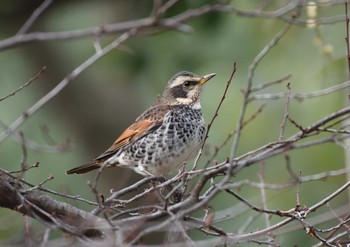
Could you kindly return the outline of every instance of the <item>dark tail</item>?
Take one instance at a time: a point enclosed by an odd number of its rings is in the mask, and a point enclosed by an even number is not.
[[[100,168],[100,164],[96,161],[93,161],[93,162],[82,165],[74,168],[67,171],[66,174],[81,174],[89,172],[96,169]]]

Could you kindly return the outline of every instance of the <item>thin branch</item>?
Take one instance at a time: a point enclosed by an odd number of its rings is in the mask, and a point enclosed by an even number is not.
[[[195,223],[200,224],[201,229],[204,230],[206,234],[213,234],[211,232],[212,232],[216,233],[217,236],[227,236],[227,233],[223,230],[214,226],[210,225],[207,225],[204,221],[190,216],[186,216],[184,219],[186,221],[190,221]],[[208,230],[204,229],[207,228]],[[212,231],[210,232],[208,231]]]
[[[350,169],[348,168],[343,168],[345,169],[341,169],[333,171],[328,171],[316,174],[305,176],[301,177],[300,179],[302,183],[313,181],[320,181],[325,179],[329,177],[336,176],[344,175],[350,173]]]
[[[283,82],[290,79],[292,75],[291,76],[290,74],[280,79],[273,81],[263,83],[259,84],[258,85],[251,88],[251,92],[253,92],[251,93],[259,91],[271,86],[282,83]]]
[[[207,161],[204,167],[206,168],[218,154],[219,152],[228,142],[236,133],[236,130],[234,130],[230,132],[225,139],[220,145],[216,146],[215,147],[214,153],[212,155]],[[246,126],[254,120],[255,120],[258,115],[262,113],[264,108],[265,108],[266,104],[262,104],[247,120],[245,120],[242,126],[242,128],[246,127]]]
[[[47,182],[54,179],[55,178],[51,175],[48,176],[48,177],[37,185],[29,189],[27,189],[23,191],[20,192],[25,193],[27,193],[32,191],[37,190],[40,188]]]
[[[170,0],[166,2],[165,1],[164,5],[161,6],[158,10],[158,16],[163,16],[164,14],[165,13],[180,0]]]
[[[79,236],[96,237],[101,237],[103,234],[108,232],[108,228],[104,228],[108,225],[101,219],[80,209],[74,207],[68,204],[57,201],[37,191],[26,191],[21,193],[15,186],[17,182],[1,170],[0,172],[0,206],[14,210],[42,221],[49,225],[53,225],[63,230]]]
[[[284,139],[284,135],[286,124],[286,122],[288,118],[289,114],[289,107],[291,91],[290,82],[288,82],[287,85],[287,99],[285,105],[284,114],[280,130],[280,132],[278,140],[280,141]]]
[[[54,0],[44,0],[41,5],[36,9],[35,10],[32,14],[24,24],[18,31],[16,34],[17,35],[23,34],[27,32],[31,27],[34,23],[45,10],[50,6],[53,1]]]
[[[226,81],[226,86],[224,90],[223,94],[219,103],[211,120],[209,124],[208,125],[203,143],[202,144],[200,151],[195,161],[193,166],[192,171],[196,169],[197,165],[197,163],[202,154],[202,151],[207,139],[209,136],[209,132],[213,123],[219,114],[219,109],[220,111],[221,106],[224,101],[226,97],[226,95],[231,84],[232,79],[236,72],[236,62],[234,62],[232,72],[227,82]]]
[[[260,230],[250,233],[244,234],[237,236],[229,236],[227,240],[228,241],[232,241],[252,239],[257,237],[266,235],[268,233],[272,232],[293,221],[293,218],[289,218],[276,224],[266,228],[262,230]],[[309,212],[314,212],[320,207],[324,205],[340,194],[342,192],[347,189],[350,185],[350,181],[348,181],[348,182],[325,198],[319,202],[315,204],[308,209]],[[227,190],[225,191],[234,196],[248,206],[256,211],[261,212],[275,214],[279,215],[278,211],[270,210],[264,210],[253,205],[249,203],[241,197],[231,191]]]
[[[264,208],[260,208],[252,204],[236,193],[229,189],[224,189],[226,190],[224,191],[233,196],[241,202],[243,203],[251,209],[260,213],[273,214],[280,216],[283,215],[277,210],[271,210]]]
[[[120,36],[104,48],[98,53],[93,54],[89,59],[85,60],[82,64],[77,67],[60,82],[49,92],[28,109],[9,126],[5,131],[0,134],[0,143],[4,140],[19,127],[24,123],[26,119],[31,116],[35,113],[60,92],[73,80],[84,71],[102,57],[116,48],[122,43],[124,42],[132,36],[136,34],[136,30],[133,29],[127,32]]]
[[[74,196],[61,193],[45,188],[40,187],[36,187],[37,186],[23,179],[21,179],[20,182],[30,187],[35,187],[37,188],[37,190],[49,193],[56,196],[60,196],[61,197],[79,201],[86,203],[90,205],[95,205],[95,206],[99,205],[95,202],[90,201],[79,196]],[[0,174],[3,173],[4,173],[12,179],[16,180],[17,178],[17,177],[12,175],[11,173],[6,171],[6,170],[0,168]],[[20,172],[20,171],[21,170],[17,171]],[[15,172],[17,172],[16,170]]]
[[[164,177],[154,177],[150,176],[152,177],[146,177],[130,186],[127,187],[119,191],[113,192],[113,194],[108,198],[104,201],[103,205],[100,205],[91,212],[92,214],[97,215],[102,212],[102,211],[104,207],[108,207],[111,203],[120,197],[130,192],[138,190],[141,186],[146,184],[150,182],[151,181],[164,181]]]
[[[31,84],[34,81],[38,79],[42,76],[46,69],[46,66],[44,66],[35,76],[30,79],[25,83],[17,89],[11,93],[7,95],[0,98],[0,102],[6,99],[11,96],[14,96],[15,94]]]
[[[296,205],[295,207],[297,210],[300,209],[301,205],[300,200],[300,192],[301,182],[302,184],[301,179],[301,171],[299,171],[298,184],[296,192]]]
[[[339,188],[328,196],[323,199],[322,200],[311,207],[309,208],[310,212],[312,212],[325,205],[329,202],[334,198],[344,191],[349,187],[350,187],[350,181],[347,181],[344,185]]]
[[[40,243],[39,247],[46,247],[48,243],[49,238],[51,231],[51,230],[52,229],[48,228],[44,231],[44,235],[43,233],[42,239]]]
[[[263,162],[260,166],[259,173],[258,171],[258,176],[260,183],[264,185],[265,183],[265,176],[264,171],[265,165]],[[262,187],[260,190],[260,192],[262,204],[263,209],[267,209],[267,206],[266,193],[265,189]],[[268,214],[264,214],[265,222],[266,227],[270,227],[271,226],[270,217]],[[269,236],[269,240],[271,241],[274,239],[270,237]]]
[[[286,162],[286,168],[288,172],[288,173],[293,180],[295,181],[299,181],[299,178],[296,174],[292,169],[291,164],[290,157],[287,153],[286,155],[285,153],[284,158]]]
[[[338,234],[333,237],[328,239],[328,242],[335,242],[336,240],[342,238],[340,237],[348,236],[349,233],[346,231],[343,232]],[[319,242],[318,244],[311,246],[314,247],[319,247],[324,246],[324,243],[323,242]],[[339,240],[338,242],[337,240],[338,246],[342,246],[338,244],[342,244]],[[346,243],[345,243],[343,244],[348,244]]]
[[[345,39],[347,55],[347,59],[348,73],[348,77],[350,80],[350,48],[349,41],[349,23],[348,8],[347,1],[344,1],[345,10],[345,14],[346,30],[346,35]],[[350,100],[350,93],[348,96]]]
[[[173,29],[185,32],[189,32],[193,30],[190,27],[183,24],[187,21],[210,12],[223,11],[223,7],[227,5],[214,4],[212,5],[205,5],[198,8],[189,10],[170,18],[160,19],[156,19],[152,16],[141,19],[106,25],[83,29],[66,31],[56,32],[35,32],[24,34],[20,34],[0,41],[0,50],[11,48],[23,44],[34,42],[52,41],[63,40],[67,40],[88,37],[98,37],[120,33],[123,33],[136,28],[139,32],[149,33],[153,33],[153,34]]]
[[[279,18],[288,23],[303,26],[307,26],[307,20],[299,20],[289,14],[293,11],[298,12],[298,8],[302,5],[300,0],[293,0],[280,8],[272,11],[250,10],[240,10],[228,4],[213,4],[205,5],[196,9],[192,9],[173,17],[164,19],[156,19],[152,16],[147,18],[112,24],[77,30],[54,32],[35,32],[24,34],[20,34],[0,41],[0,50],[6,49],[32,42],[38,42],[58,40],[67,40],[88,37],[97,37],[121,33],[134,28],[138,29],[143,32],[154,33],[165,32],[163,31],[174,29],[184,32],[189,32],[193,30],[183,23],[192,19],[210,12],[216,12],[231,13],[238,16],[249,17],[274,19]],[[345,16],[341,16],[329,17],[316,19],[314,20],[316,25],[321,25],[332,24],[344,21]],[[167,10],[168,6],[164,9]]]
[[[308,93],[291,93],[290,96],[291,99],[295,99],[301,101],[306,100],[304,99],[309,99],[326,95],[333,93],[333,92],[341,90],[350,86],[350,81],[345,81],[345,82],[320,90]],[[254,95],[249,98],[249,101],[256,100],[274,100],[278,99],[285,98],[289,95],[285,92],[280,92],[282,93],[278,93],[260,94]]]
[[[66,139],[63,143],[56,145],[50,146],[52,145],[44,145],[40,144],[37,142],[30,139],[26,138],[26,142],[24,143],[28,149],[39,152],[56,153],[61,153],[66,151],[70,151],[72,148],[72,144],[69,138]],[[12,139],[19,143],[21,143],[21,137],[19,133],[15,131],[11,133],[11,135]],[[5,130],[9,127],[0,120],[0,127],[4,130]]]
[[[33,168],[35,168],[39,167],[40,162],[39,164],[39,162],[36,162],[32,165],[24,167],[24,170],[23,167],[19,170],[15,170],[8,172],[11,174],[16,173],[20,173],[24,171],[25,172]]]
[[[238,124],[236,128],[236,135],[235,135],[232,143],[229,161],[232,164],[234,158],[235,158],[239,140],[240,138],[242,126],[243,124],[246,111],[249,101],[249,97],[250,97],[253,80],[254,74],[256,69],[258,65],[265,56],[273,47],[277,45],[278,41],[288,32],[292,25],[288,24],[283,28],[283,29],[276,34],[271,40],[259,53],[254,59],[250,65],[247,77],[247,85],[244,91],[244,99],[243,103],[239,117]]]
[[[303,183],[318,181],[325,181],[326,179],[331,177],[344,175],[350,173],[350,169],[338,169],[340,170],[329,171],[301,177],[300,178],[296,177],[296,178],[292,177],[292,180],[288,182],[288,181],[280,184],[266,183],[263,184],[248,180],[243,180],[225,185],[225,189],[242,189],[244,185],[245,186],[248,186],[253,188],[262,189],[277,190],[281,190],[289,188],[296,185],[296,184]]]
[[[258,162],[267,158],[267,157],[271,157],[289,150],[295,149],[327,142],[335,140],[335,136],[327,137],[323,139],[315,140],[308,143],[303,143],[298,145],[293,143],[307,136],[317,133],[318,129],[324,125],[336,119],[350,114],[350,105],[333,113],[317,121],[303,130],[298,132],[282,142],[273,142],[265,145],[255,150],[253,150],[241,156],[236,158],[235,161],[241,160],[235,167],[235,172],[237,172],[243,167],[250,164]],[[349,136],[344,136],[344,138],[349,138]],[[246,157],[250,157],[243,160],[242,159]]]
[[[21,144],[22,154],[22,158],[20,163],[20,167],[21,167],[20,171],[17,176],[17,184],[22,178],[23,180],[25,172],[27,169],[27,151],[25,143],[25,138],[23,133],[21,131],[20,134],[21,138],[22,146]]]

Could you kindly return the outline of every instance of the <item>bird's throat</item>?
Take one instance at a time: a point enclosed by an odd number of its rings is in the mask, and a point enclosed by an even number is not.
[[[178,97],[180,98],[176,98],[176,101],[181,104],[189,105],[193,103],[193,99],[189,98],[182,98]]]

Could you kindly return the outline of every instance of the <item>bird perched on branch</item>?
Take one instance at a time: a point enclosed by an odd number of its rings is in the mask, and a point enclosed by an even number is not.
[[[126,129],[112,145],[111,147],[98,157],[90,162],[67,171],[67,174],[79,174],[88,172],[103,166],[110,167],[116,166],[129,168],[144,176],[157,176],[169,173],[181,167],[185,162],[189,162],[196,157],[203,143],[205,136],[205,125],[201,110],[200,99],[203,85],[216,75],[214,73],[203,76],[200,76],[190,72],[179,72],[170,79],[162,95],[156,104],[151,107],[141,114],[131,126]]]

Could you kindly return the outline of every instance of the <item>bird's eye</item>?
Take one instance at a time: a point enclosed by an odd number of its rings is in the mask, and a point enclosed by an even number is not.
[[[189,81],[185,81],[184,84],[185,87],[187,87],[191,85],[191,82]]]

